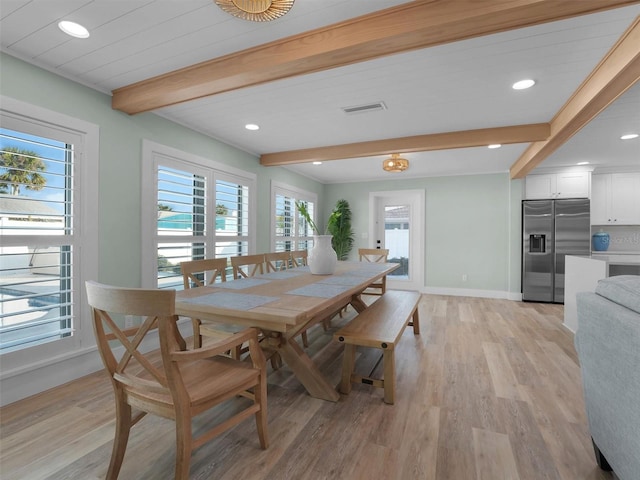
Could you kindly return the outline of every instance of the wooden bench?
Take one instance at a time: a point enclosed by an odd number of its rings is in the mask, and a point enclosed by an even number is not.
[[[418,304],[421,296],[418,292],[406,291],[388,291],[375,302],[360,313],[348,324],[334,334],[334,339],[345,344],[340,392],[347,395],[350,391],[352,383],[362,383],[384,388],[384,402],[393,405],[395,394],[395,367],[394,350],[407,325],[413,326],[414,334],[420,334],[419,325]],[[383,350],[383,379],[375,379],[354,374],[356,348],[359,346],[378,348]]]

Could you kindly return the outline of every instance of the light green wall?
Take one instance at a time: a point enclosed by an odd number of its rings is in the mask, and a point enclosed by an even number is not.
[[[127,286],[139,286],[141,282],[141,265],[140,196],[142,141],[146,139],[257,174],[258,184],[257,251],[268,251],[270,247],[270,185],[272,180],[295,185],[323,196],[323,185],[279,167],[260,167],[257,157],[150,113],[132,116],[113,110],[110,105],[111,97],[73,82],[4,54],[0,54],[0,94],[97,124],[100,128],[99,190],[99,218],[98,223],[100,244],[99,281]]]
[[[352,209],[355,238],[354,253],[357,248],[371,246],[362,234],[368,232],[369,206],[369,191],[425,190],[425,287],[439,288],[489,290],[517,293],[520,289],[519,277],[520,235],[519,219],[522,190],[521,181],[511,181],[507,172],[500,174],[460,176],[327,185],[322,211],[329,212],[337,200],[343,198],[348,201]],[[467,274],[467,282],[462,282],[462,274]]]

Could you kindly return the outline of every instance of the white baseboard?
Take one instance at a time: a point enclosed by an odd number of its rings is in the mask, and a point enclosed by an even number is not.
[[[69,382],[76,379],[102,369],[103,364],[95,346],[85,351],[75,353],[71,356],[67,356],[49,364],[31,369],[22,369],[18,373],[7,372],[0,381],[0,406],[4,406]]]
[[[103,364],[96,346],[93,346],[84,350],[74,352],[61,358],[55,359],[45,365],[37,365],[32,368],[22,368],[13,372],[4,372],[0,382],[0,406],[4,406],[64,384],[103,369]],[[149,334],[141,347],[141,351],[147,351],[158,347],[157,332],[152,332],[156,335]],[[185,337],[192,336],[191,322],[187,319],[179,322],[181,334]],[[123,352],[123,348],[118,349]],[[104,381],[108,381],[106,376]]]
[[[439,295],[462,296],[470,297],[487,298],[504,299],[516,301],[521,301],[522,297],[521,293],[510,292],[506,291],[489,290],[469,289],[438,287],[425,287],[421,293]]]

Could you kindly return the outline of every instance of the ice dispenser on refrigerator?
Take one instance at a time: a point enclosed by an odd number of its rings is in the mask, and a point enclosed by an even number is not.
[[[529,234],[529,253],[545,253],[546,247],[546,235],[542,234]]]

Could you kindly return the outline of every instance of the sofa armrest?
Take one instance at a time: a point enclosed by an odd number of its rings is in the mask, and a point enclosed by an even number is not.
[[[621,480],[633,480],[640,471],[640,315],[595,293],[581,292],[577,296],[578,327],[575,338],[581,369],[587,413],[592,439]]]

